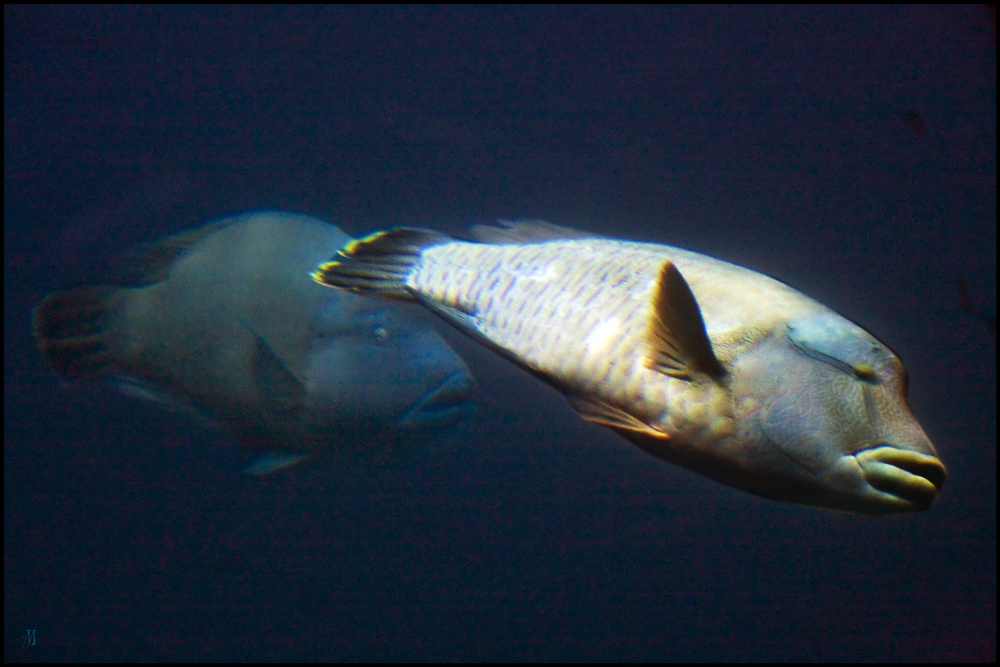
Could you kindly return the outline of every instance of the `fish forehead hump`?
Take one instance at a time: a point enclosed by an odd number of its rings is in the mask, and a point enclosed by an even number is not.
[[[155,367],[170,365],[159,372],[183,374],[181,381],[193,383],[192,390],[213,392],[212,383],[231,382],[233,390],[249,381],[245,360],[260,336],[296,375],[303,371],[302,356],[309,343],[311,319],[326,295],[302,278],[315,257],[322,257],[331,244],[350,239],[334,226],[308,216],[263,212],[231,217],[211,226],[215,229],[185,250],[171,266],[166,279],[140,290],[129,300],[128,315],[133,353],[142,357],[134,362]]]
[[[389,422],[453,374],[473,384],[465,364],[427,322],[403,306],[325,289],[309,279],[309,271],[333,250],[352,240],[334,225],[307,216],[279,213],[242,215],[189,250],[154,297],[163,314],[163,328],[176,327],[177,335],[165,337],[178,355],[199,351],[205,365],[196,370],[178,360],[178,365],[211,401],[212,392],[239,391],[242,400],[257,400],[251,386],[257,379],[252,357],[263,340],[287,371],[302,384],[304,406],[313,421],[319,420],[328,430],[324,437],[334,440],[340,421],[364,418]],[[178,347],[175,342],[185,336],[190,344]]]

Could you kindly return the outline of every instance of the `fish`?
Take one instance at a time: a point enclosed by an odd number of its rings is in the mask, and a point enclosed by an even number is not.
[[[256,475],[271,473],[308,458],[393,457],[447,437],[475,408],[475,382],[467,366],[434,328],[420,309],[322,288],[310,279],[310,271],[335,248],[352,240],[333,224],[309,216],[273,211],[254,211],[210,222],[131,252],[116,281],[49,293],[33,310],[33,330],[42,358],[60,377],[71,380],[106,379],[127,391],[200,416],[230,432],[258,456],[245,470]]]
[[[398,227],[352,241],[312,274],[318,283],[355,293],[418,303],[562,392],[583,419],[610,428],[650,454],[735,488],[775,500],[862,514],[885,514],[926,510],[933,505],[947,471],[907,403],[908,374],[898,355],[864,329],[782,282],[733,264],[672,246],[607,238],[537,220],[473,227],[474,241],[461,241],[432,230]]]

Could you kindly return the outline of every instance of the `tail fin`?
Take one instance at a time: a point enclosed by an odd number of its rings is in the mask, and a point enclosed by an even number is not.
[[[105,330],[110,317],[119,309],[120,291],[110,287],[91,287],[51,293],[33,311],[33,328],[38,348],[46,363],[60,375],[67,378],[93,378],[115,372],[115,356],[108,347]]]
[[[321,265],[312,275],[315,281],[324,285],[382,298],[410,301],[415,299],[406,286],[406,280],[425,249],[432,246],[452,242],[452,237],[430,230],[400,227],[374,233],[364,238],[352,241],[339,251],[339,256]]]

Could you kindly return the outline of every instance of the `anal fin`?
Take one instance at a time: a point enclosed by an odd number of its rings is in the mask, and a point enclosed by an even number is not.
[[[581,416],[584,420],[612,428],[616,430],[640,434],[659,439],[668,439],[668,435],[622,410],[598,399],[572,394],[567,394],[568,399],[572,406]]]

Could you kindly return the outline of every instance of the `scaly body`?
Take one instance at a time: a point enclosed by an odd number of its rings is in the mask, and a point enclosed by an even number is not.
[[[896,356],[864,330],[790,287],[756,272],[671,246],[592,237],[544,223],[522,223],[505,229],[479,228],[476,232],[489,243],[463,242],[422,230],[393,229],[347,245],[340,259],[323,265],[316,275],[319,282],[368,294],[418,301],[564,392],[583,418],[612,428],[649,452],[732,485],[768,497],[872,513],[925,509],[933,500],[945,474],[933,448],[905,405],[905,371]]]

